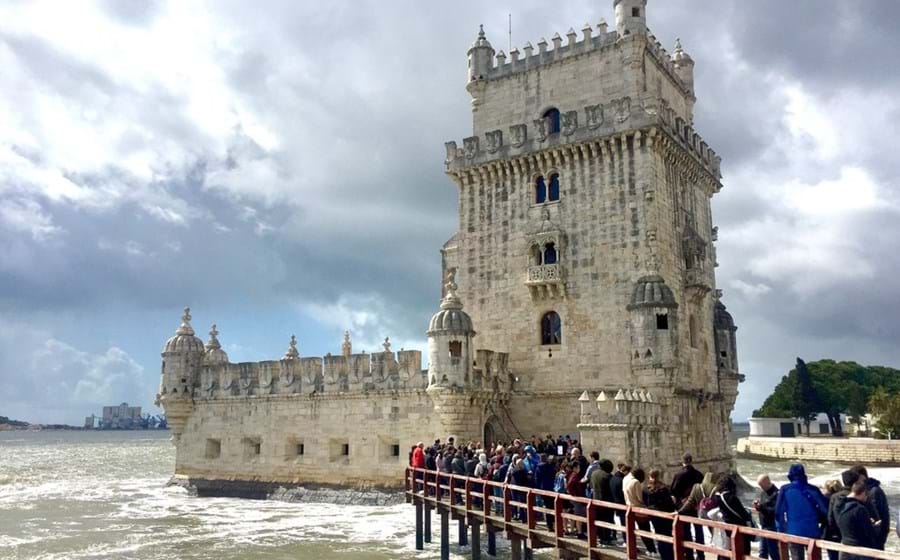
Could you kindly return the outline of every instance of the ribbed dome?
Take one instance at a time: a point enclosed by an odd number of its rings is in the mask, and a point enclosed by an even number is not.
[[[664,279],[657,275],[641,277],[636,283],[628,309],[644,307],[660,307],[675,308],[678,306],[672,291],[665,283]]]
[[[189,308],[185,308],[182,323],[176,331],[176,335],[171,338],[167,341],[163,353],[190,353],[194,352],[204,354],[205,350],[203,342],[200,338],[196,337],[193,329],[190,324],[191,317]]]
[[[470,50],[476,48],[485,47],[492,50],[492,46],[486,38],[485,33],[483,29],[483,25],[480,25],[479,33],[475,41],[470,48]]]
[[[467,313],[460,309],[443,309],[432,317],[429,326],[428,334],[443,332],[462,334],[469,333],[474,333],[471,319]]]
[[[693,59],[683,50],[679,37],[676,41],[675,50],[673,54],[672,59],[675,63],[681,66],[688,64],[694,64]]]
[[[727,310],[725,305],[721,301],[717,301],[714,310],[714,327],[718,330],[735,330],[736,328],[732,315]]]
[[[430,336],[439,333],[466,334],[471,336],[475,335],[471,318],[463,309],[462,302],[456,293],[457,287],[454,279],[456,271],[451,271],[445,286],[446,294],[441,303],[441,310],[432,317],[427,334]]]
[[[228,364],[228,358],[227,354],[222,348],[217,338],[218,332],[215,324],[213,324],[209,333],[210,335],[210,340],[206,343],[205,350],[204,363],[211,365]]]

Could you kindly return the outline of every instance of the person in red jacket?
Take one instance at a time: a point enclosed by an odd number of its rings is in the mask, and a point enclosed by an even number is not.
[[[415,468],[419,468],[423,469],[426,468],[426,460],[424,450],[424,442],[419,442],[414,449],[412,455],[411,462],[411,466]]]

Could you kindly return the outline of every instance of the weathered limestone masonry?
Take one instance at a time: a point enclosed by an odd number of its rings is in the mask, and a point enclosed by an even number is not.
[[[730,464],[727,449],[729,420],[742,376],[738,372],[734,324],[715,288],[715,238],[709,200],[720,188],[720,157],[693,131],[693,62],[678,42],[670,56],[646,29],[646,0],[615,0],[616,30],[609,30],[604,22],[559,36],[518,51],[496,53],[482,31],[469,51],[469,92],[472,98],[474,136],[446,144],[447,172],[459,189],[459,231],[442,249],[444,268],[458,270],[459,293],[479,331],[478,345],[509,353],[509,368],[519,380],[509,402],[509,415],[497,419],[507,433],[566,433],[576,423],[587,446],[646,465],[674,467],[685,449],[712,466]]]
[[[175,475],[210,493],[260,494],[259,488],[316,484],[364,487],[399,485],[410,446],[431,436],[491,441],[535,434],[579,434],[586,447],[633,463],[672,469],[686,450],[711,468],[728,467],[727,434],[739,382],[734,323],[715,288],[715,235],[709,201],[720,188],[719,158],[693,130],[693,61],[678,44],[670,56],[647,31],[645,0],[615,0],[616,28],[583,26],[581,41],[574,30],[534,47],[496,53],[482,30],[468,52],[468,90],[473,99],[473,136],[447,145],[446,172],[459,189],[459,230],[441,249],[445,280],[440,308],[428,324],[428,371],[417,351],[392,352],[386,339],[384,352],[353,355],[348,335],[340,356],[301,359],[294,339],[281,361],[230,364],[213,327],[206,345],[194,335],[189,312],[164,348],[159,402],[165,409],[177,451]]]

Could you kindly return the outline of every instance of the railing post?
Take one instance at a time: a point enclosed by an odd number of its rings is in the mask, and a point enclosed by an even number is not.
[[[491,514],[492,508],[492,501],[490,498],[493,492],[493,487],[488,484],[487,479],[483,483],[483,488],[482,492],[483,496],[483,512],[485,517],[485,521],[487,521],[487,517]]]
[[[431,513],[432,509],[426,501],[424,511],[424,543],[432,543],[431,518]]]
[[[629,560],[636,560],[638,555],[637,546],[637,537],[635,533],[635,514],[631,507],[628,507],[625,514],[626,536],[626,555]]]
[[[423,503],[416,501],[415,504],[415,546],[416,550],[424,550],[423,531]]]
[[[449,476],[449,502],[452,507],[456,501],[455,490],[455,484],[454,486],[455,479],[455,475],[451,474]]]
[[[468,540],[466,523],[464,517],[458,519],[458,542],[460,546],[465,546],[468,544]]]
[[[440,512],[441,521],[440,554],[441,560],[449,560],[449,510]]]
[[[822,560],[822,550],[819,546],[817,540],[810,540],[808,547],[808,556],[810,560]]]
[[[486,529],[488,538],[488,542],[487,551],[488,555],[493,557],[496,556],[496,532],[491,530],[489,525],[486,525]]]
[[[586,511],[587,521],[587,531],[589,548],[593,549],[597,547],[598,529],[596,525],[597,513],[595,505],[592,502],[587,505]]]
[[[673,555],[675,560],[682,560],[684,557],[685,549],[684,545],[685,541],[682,527],[683,522],[680,516],[676,515],[673,520],[672,528],[673,542]],[[689,524],[686,530],[690,530]]]
[[[511,489],[506,485],[504,485],[503,490],[503,509],[504,521],[507,523],[511,522],[512,516],[512,509],[510,505],[511,495]]]
[[[534,530],[536,527],[536,521],[537,513],[534,508],[535,508],[535,496],[529,488],[526,495],[526,513],[527,525],[529,530]]]
[[[465,483],[465,506],[468,518],[468,513],[472,508],[471,483],[471,479],[467,477]]]
[[[481,560],[480,528],[480,523],[476,521],[471,524],[471,556],[472,560]]]
[[[563,512],[562,495],[557,493],[554,503],[554,528],[557,539],[564,537],[565,533],[564,520],[562,516]]]
[[[731,532],[731,550],[732,554],[731,556],[733,560],[743,560],[744,556],[743,539],[741,534],[737,527],[734,527]]]

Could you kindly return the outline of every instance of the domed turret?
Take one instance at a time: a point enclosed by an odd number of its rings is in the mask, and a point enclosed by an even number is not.
[[[195,336],[195,332],[190,324],[191,317],[190,312],[190,307],[185,307],[182,319],[182,323],[176,331],[176,334],[167,341],[163,351],[165,353],[201,353],[205,352],[203,341],[199,338]]]
[[[675,49],[672,58],[676,71],[679,76],[688,88],[693,92],[694,88],[694,62],[690,55],[684,51],[680,39],[676,39]]]
[[[666,284],[664,279],[657,275],[641,277],[637,282],[633,291],[631,300],[628,306],[629,310],[642,307],[650,307],[673,308],[678,306],[672,291]]]
[[[477,38],[467,52],[468,60],[468,83],[475,81],[485,79],[488,73],[492,67],[492,63],[495,52],[489,41],[487,39],[482,25],[481,24]]]
[[[737,328],[732,316],[727,310],[725,305],[718,299],[714,308],[714,325],[716,356],[716,360],[719,371],[734,374],[738,373],[738,365],[736,347],[736,332]]]
[[[429,339],[429,386],[462,387],[470,383],[471,339],[475,334],[470,316],[463,309],[463,305],[456,292],[455,270],[450,270],[445,288],[445,295],[440,305],[440,310],[432,317],[427,334]]]
[[[207,365],[219,365],[228,363],[228,358],[227,354],[222,348],[220,343],[217,338],[218,332],[215,324],[213,324],[209,333],[210,338],[205,347],[204,363]]]
[[[190,308],[185,307],[181,324],[173,337],[168,340],[162,353],[162,372],[159,392],[155,402],[165,410],[168,424],[176,442],[180,439],[192,409],[193,388],[199,382],[199,371],[207,351],[201,339],[196,337],[190,322]]]
[[[646,22],[646,8],[647,0],[614,0],[614,6],[617,31],[620,37],[633,34],[646,34],[647,29]]]
[[[290,340],[289,347],[285,354],[283,358],[285,360],[296,360],[300,358],[300,355],[297,346],[297,340],[295,335],[292,335]]]
[[[631,357],[633,366],[642,368],[665,367],[671,366],[677,356],[677,312],[678,304],[671,289],[667,285],[662,277],[657,275],[641,277],[635,284],[630,302],[626,307],[630,312]]]

